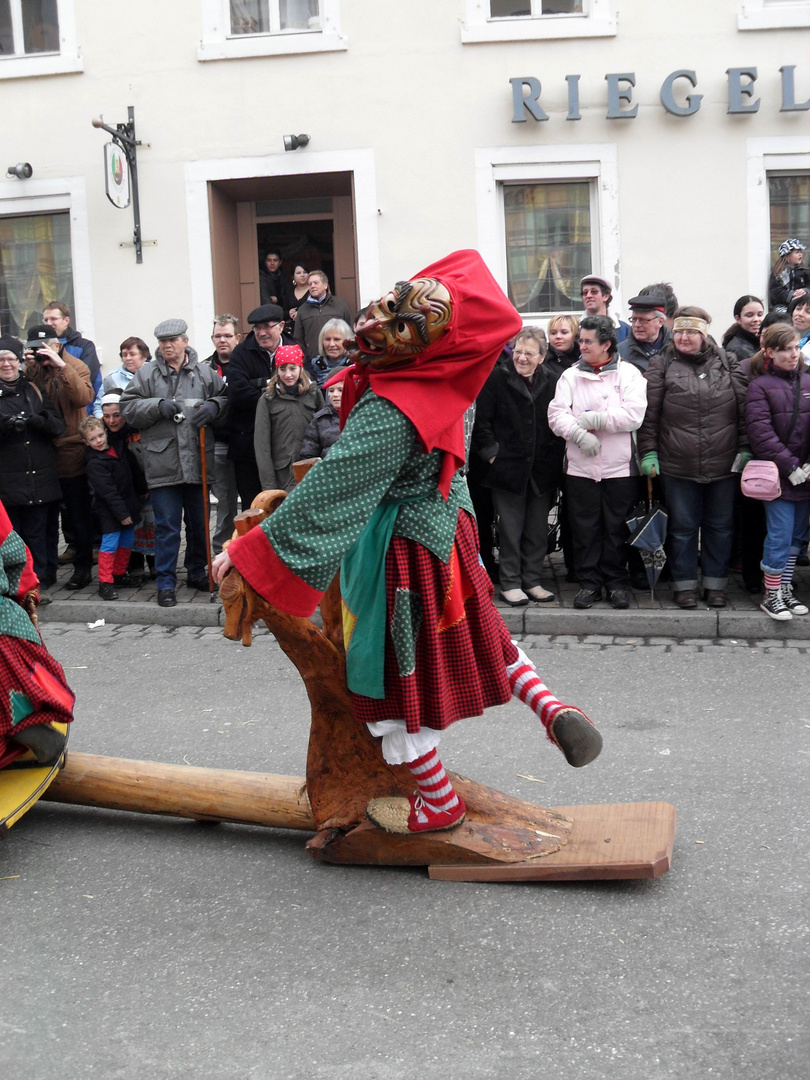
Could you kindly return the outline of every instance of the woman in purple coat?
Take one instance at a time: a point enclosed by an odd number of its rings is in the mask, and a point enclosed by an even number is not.
[[[761,335],[761,350],[751,360],[752,381],[748,388],[746,402],[746,423],[751,448],[756,458],[775,462],[779,470],[782,492],[779,498],[765,503],[767,533],[761,565],[765,581],[765,596],[760,608],[774,620],[787,621],[795,615],[808,615],[808,607],[792,595],[792,578],[798,554],[806,547],[810,533],[810,375],[802,370],[797,331],[787,324],[777,323],[767,328]]]

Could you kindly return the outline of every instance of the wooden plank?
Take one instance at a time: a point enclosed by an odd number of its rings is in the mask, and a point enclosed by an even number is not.
[[[430,865],[429,876],[436,880],[475,881],[535,881],[620,880],[658,877],[669,870],[674,846],[676,811],[673,805],[662,802],[553,807],[554,811],[572,820],[573,828],[565,846],[541,859],[506,865]]]
[[[123,759],[71,752],[64,769],[44,795],[47,800],[145,813],[169,814],[199,820],[218,821],[315,832],[315,824],[307,795],[305,778],[298,777],[215,769]]]

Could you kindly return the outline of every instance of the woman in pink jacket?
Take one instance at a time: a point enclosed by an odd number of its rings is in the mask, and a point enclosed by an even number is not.
[[[629,607],[626,522],[638,497],[639,475],[632,433],[640,427],[646,408],[646,382],[635,366],[618,358],[616,333],[612,321],[604,316],[588,316],[580,324],[580,361],[561,375],[548,415],[550,429],[566,440],[566,466],[569,515],[575,569],[581,587],[573,603],[576,608],[589,608],[601,598],[603,587],[613,607],[620,609]]]

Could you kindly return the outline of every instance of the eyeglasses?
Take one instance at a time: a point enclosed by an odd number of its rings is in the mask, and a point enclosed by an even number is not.
[[[658,321],[658,317],[645,317],[631,316],[629,320],[631,324],[650,324]]]
[[[700,331],[692,329],[680,329],[673,332],[673,336],[683,336],[698,337],[702,336]]]

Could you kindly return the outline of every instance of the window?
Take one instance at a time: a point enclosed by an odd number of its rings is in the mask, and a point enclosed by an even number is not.
[[[810,134],[791,136],[752,137],[746,140],[748,209],[748,279],[750,292],[765,298],[769,274],[776,260],[778,247],[786,238],[796,236],[810,247]]]
[[[743,0],[738,16],[738,30],[756,30],[806,27],[810,26],[810,0]]]
[[[64,212],[0,217],[0,332],[21,337],[31,325],[40,322],[44,304],[55,298],[62,300],[73,310],[73,284],[70,233],[70,213]]]
[[[341,50],[347,48],[347,40],[339,33],[340,0],[203,0],[203,39],[198,49],[198,60],[214,60],[244,57]]]
[[[590,182],[575,182],[550,182],[527,184],[505,183],[503,189],[508,296],[521,314],[544,314],[560,311],[582,311],[579,289],[579,280],[592,269]]]
[[[83,70],[75,35],[74,0],[0,0],[0,78],[35,76]]]
[[[810,171],[790,174],[768,173],[768,179],[770,214],[770,240],[772,265],[778,258],[778,247],[787,238],[798,238],[810,247]]]
[[[531,40],[605,36],[614,36],[617,32],[616,0],[466,0],[466,16],[462,28],[462,43]]]
[[[522,3],[517,0],[490,0],[490,18],[537,17],[542,15],[577,14],[582,14],[585,0],[526,0]]]
[[[615,144],[584,144],[577,146],[557,145],[479,149],[475,153],[479,251],[516,307],[529,322],[557,313],[582,311],[578,281],[590,271],[613,278],[612,268],[620,266],[618,214],[618,174]],[[618,306],[622,301],[617,288],[613,298]]]

